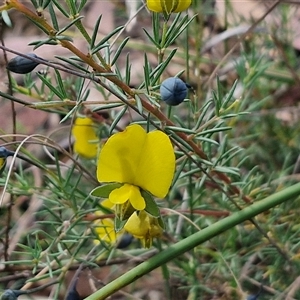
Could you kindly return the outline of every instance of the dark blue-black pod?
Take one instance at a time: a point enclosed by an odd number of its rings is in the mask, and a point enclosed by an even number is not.
[[[9,71],[20,74],[26,74],[31,72],[39,63],[28,58],[26,58],[21,56],[17,56],[15,57],[9,61],[6,67]],[[42,59],[33,53],[30,53],[26,55],[33,58],[35,58]]]
[[[246,299],[247,300],[258,300],[259,294],[255,295],[248,295]]]
[[[124,233],[117,242],[117,247],[118,249],[122,249],[128,247],[131,243],[133,239],[133,236],[132,235],[128,233]]]
[[[4,147],[0,146],[0,175],[2,174],[5,168],[6,162],[7,157],[9,156],[13,156],[14,154],[14,152],[10,151]],[[0,298],[0,300],[2,300],[2,298]],[[8,291],[10,291],[9,289]]]
[[[1,294],[0,300],[17,300],[18,296],[19,296],[25,293],[24,291],[13,290],[7,289],[9,290],[5,290],[2,295]]]
[[[171,77],[164,80],[161,84],[160,89],[161,99],[167,103],[168,105],[175,106],[180,104],[185,99],[187,95],[188,89],[187,85],[181,79],[177,77]]]
[[[15,153],[11,151],[2,146],[0,146],[0,158],[7,158],[9,156],[13,156],[14,154]]]

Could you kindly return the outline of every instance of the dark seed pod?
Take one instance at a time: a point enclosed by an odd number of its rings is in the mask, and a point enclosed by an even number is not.
[[[248,295],[246,299],[247,300],[258,300],[259,294],[255,295]]]
[[[0,300],[17,300],[18,296],[19,296],[23,293],[17,290],[13,290],[7,289],[9,290],[5,290],[2,295],[1,294]]]
[[[9,156],[13,156],[14,154],[14,152],[10,151],[4,147],[0,146],[0,158],[7,158]]]
[[[26,58],[21,56],[17,56],[15,57],[9,61],[6,68],[10,71],[16,73],[23,74],[30,73],[39,63],[28,58]],[[42,59],[33,53],[30,53],[26,55],[34,58]]]
[[[78,282],[78,278],[77,277],[74,281],[73,279],[68,290],[67,294],[65,298],[65,300],[81,300],[81,298],[76,288],[77,282]]]
[[[13,156],[14,154],[14,152],[8,150],[4,147],[1,147],[0,145],[0,175],[2,174],[5,168],[6,164],[6,158],[9,156]],[[9,289],[8,291],[10,291]],[[0,299],[1,300],[2,298]]]
[[[180,104],[186,98],[188,89],[187,85],[179,78],[175,77],[170,77],[162,82],[160,89],[161,99],[167,103],[168,105],[175,106]]]
[[[65,298],[65,300],[81,300],[81,298],[79,294],[76,289],[76,287],[74,287],[74,288],[70,290],[67,294]]]
[[[132,235],[128,233],[124,233],[120,238],[117,243],[117,248],[120,249],[126,248],[126,247],[130,245],[133,239],[133,236]]]

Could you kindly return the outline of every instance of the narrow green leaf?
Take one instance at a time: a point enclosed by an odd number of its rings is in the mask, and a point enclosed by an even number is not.
[[[51,82],[50,82],[42,75],[38,73],[36,73],[37,75],[44,84],[56,95],[62,100],[65,99],[64,95],[57,89],[53,86]]]
[[[161,48],[160,43],[157,43],[151,36],[147,31],[147,30],[143,28],[143,30],[152,43],[159,49]]]
[[[166,39],[165,47],[169,47],[168,46],[173,44],[178,37],[187,27],[194,19],[197,16],[195,16],[189,20],[184,26],[181,25],[182,21],[175,31],[173,31],[171,35]],[[183,20],[185,20],[184,18]]]
[[[184,168],[189,159],[188,157],[184,157],[184,158],[180,165],[176,169],[176,171],[173,178],[172,185],[173,186],[175,184],[182,174],[184,174],[183,171]]]
[[[61,95],[62,94],[64,98],[61,100],[68,98],[67,94],[66,93],[64,84],[61,76],[59,72],[57,71],[59,70],[54,69],[55,71],[56,77],[56,81],[58,85]]]
[[[82,0],[78,8],[78,12],[80,12],[84,7],[87,2],[87,0]]]
[[[61,4],[56,0],[52,0],[52,1],[59,10],[65,17],[69,18],[69,14]]]
[[[116,62],[122,52],[123,48],[125,47],[127,43],[130,38],[128,37],[126,37],[119,46],[112,60],[110,65],[113,66]]]
[[[40,41],[36,41],[29,43],[30,46],[34,46],[33,50],[34,49],[35,50],[43,45],[47,44],[48,45],[57,45],[58,42],[56,41],[51,38],[49,39]]]
[[[78,1],[70,0],[68,1],[66,1],[70,10],[70,15],[73,16],[77,15],[77,9],[76,5],[77,6],[75,2],[76,2]]]
[[[57,20],[55,11],[54,11],[52,3],[48,3],[49,5],[49,11],[52,23],[55,30],[58,31],[59,29],[58,21]]]
[[[174,35],[174,31],[176,33],[185,22],[188,17],[187,15],[182,18],[180,23],[178,24],[179,20],[180,21],[181,16],[180,12],[178,15],[177,13],[175,18],[169,27],[166,33],[165,40],[165,44],[160,46],[165,47],[167,47],[167,41]]]
[[[125,73],[125,83],[128,85],[130,85],[131,73],[131,67],[129,59],[129,52],[126,56],[126,60]]]
[[[149,88],[151,84],[150,81],[151,68],[150,64],[148,60],[147,54],[145,52],[144,57],[144,84],[143,82],[139,88],[140,89],[141,89],[145,87],[147,91],[147,94],[150,94],[150,92]]]
[[[240,176],[240,173],[238,168],[232,168],[226,167],[216,166],[214,169],[214,170],[219,172],[221,173],[232,174],[230,175]]]
[[[109,196],[109,195],[114,189],[119,188],[124,184],[118,183],[110,183],[100,186],[97,187],[90,192],[90,195],[95,196],[93,197],[108,198]]]
[[[193,130],[186,128],[171,126],[165,126],[165,128],[170,130],[172,131],[179,132],[183,132],[189,134],[193,134],[197,133]]]
[[[117,217],[115,217],[114,228],[117,233],[121,231],[124,227],[127,221],[127,218],[126,220],[122,220]]]
[[[94,47],[91,51],[91,53],[92,55],[98,52],[99,51],[104,48],[109,48],[110,45],[107,43],[103,44],[100,44]]]
[[[63,35],[57,35],[55,38],[60,41],[64,41],[65,40],[70,42],[74,42],[73,41],[72,37]]]
[[[120,112],[116,115],[111,125],[109,131],[110,136],[117,125],[120,120],[123,116],[127,110],[127,106],[124,106]]]
[[[214,145],[219,146],[219,143],[216,141],[212,139],[200,136],[197,136],[195,139],[200,141],[209,143]]]
[[[59,35],[63,33],[63,32],[67,30],[73,25],[81,19],[84,17],[82,16],[80,16],[74,19],[74,20],[64,27],[57,32],[57,35]]]
[[[180,144],[183,146],[184,146],[188,149],[190,150],[188,151],[193,151],[193,150],[189,144],[184,140],[172,131],[170,131],[166,130],[166,133],[170,135],[172,135],[170,136]]]
[[[124,105],[124,103],[113,103],[109,104],[105,104],[98,107],[96,107],[93,109],[92,110],[93,112],[97,112],[103,110],[108,110],[110,109],[119,107]]]
[[[160,46],[161,39],[160,34],[160,25],[161,27],[160,14],[158,13],[153,13],[152,16],[152,22],[153,34],[154,44],[158,46],[158,47],[156,48],[161,49]]]
[[[218,133],[218,132],[231,130],[233,128],[226,126],[222,127],[217,127],[210,129],[204,130],[196,134],[196,136],[200,136],[209,134],[210,135],[214,133]]]
[[[110,47],[106,47],[105,49],[104,47],[104,58],[107,65],[110,65],[111,64],[110,60],[111,58],[111,54]],[[122,78],[121,75],[120,78]]]
[[[155,201],[154,200],[152,195],[148,192],[144,190],[141,190],[141,194],[144,199],[146,204],[145,211],[151,215],[156,218],[160,216],[160,211]]]
[[[120,26],[116,28],[112,31],[112,32],[103,38],[95,47],[96,48],[104,44],[112,37],[124,28],[124,26]],[[94,52],[94,49],[91,49],[92,52]]]
[[[45,0],[43,3],[42,7],[44,8],[42,9],[46,9],[51,2],[51,0]]]
[[[143,106],[140,98],[136,93],[135,95],[136,105],[140,114],[143,114]]]
[[[93,49],[95,45],[95,43],[99,29],[99,27],[102,17],[102,15],[100,15],[97,20],[95,24],[95,25],[91,39],[90,44],[90,48]]]
[[[200,127],[202,123],[205,123],[205,119],[208,119],[213,112],[213,111],[212,107],[214,103],[212,99],[211,99],[206,103],[205,103],[203,107],[201,109],[201,115],[200,115],[194,128],[196,130]]]
[[[235,80],[235,81],[227,95],[226,95],[224,100],[223,98],[222,104],[222,108],[225,109],[226,109],[228,104],[231,100],[235,91],[238,81],[239,80]]]
[[[36,10],[39,6],[36,0],[31,0],[31,2],[35,8]]]
[[[82,71],[86,73],[90,73],[89,72],[85,67],[80,64],[83,62],[78,61],[80,62],[76,63],[77,59],[76,60],[71,58],[67,58],[59,56],[55,56],[55,58],[59,58],[58,59],[63,61],[69,64]]]
[[[153,76],[152,83],[152,85],[156,84],[159,80],[162,74],[169,65],[169,64],[171,60],[174,56],[177,51],[177,49],[173,49],[170,53],[169,55],[164,62],[157,67],[151,72],[151,76]],[[155,76],[152,75],[156,74],[155,75]]]
[[[164,230],[165,230],[165,225],[163,220],[162,217],[158,217],[157,221],[158,221],[159,226]]]

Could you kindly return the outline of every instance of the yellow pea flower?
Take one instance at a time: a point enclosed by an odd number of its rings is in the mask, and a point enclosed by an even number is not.
[[[84,118],[76,118],[76,119],[72,128],[72,136],[73,134],[75,140],[74,145],[74,152],[77,153],[82,156],[89,159],[93,158],[97,156],[98,150],[99,139],[96,133],[94,124],[92,120],[92,119],[86,117]]]
[[[94,241],[99,244],[99,240],[104,241],[111,244],[116,243],[118,237],[122,235],[122,232],[120,232],[116,233],[114,229],[114,223],[113,219],[108,218],[102,219],[101,219],[94,221],[94,228],[95,232],[99,239]],[[111,209],[113,208],[114,204],[112,203],[107,199],[103,201],[102,201],[101,205],[106,208]],[[95,213],[95,214],[100,216],[105,214],[101,211],[99,211]]]
[[[147,6],[150,11],[161,13],[161,12],[169,14],[172,13],[176,13],[181,12],[187,9],[191,4],[191,0],[147,0]]]
[[[145,247],[149,248],[152,244],[153,239],[154,237],[158,237],[162,235],[163,230],[159,224],[158,219],[153,217],[146,212],[145,211],[142,211],[138,212],[134,212],[130,217],[126,223],[124,227],[124,229],[135,237],[141,240],[143,247]]]
[[[125,206],[128,200],[135,210],[143,210],[146,206],[145,201],[141,193],[141,189],[149,192],[153,195],[159,198],[165,197],[170,187],[173,177],[175,169],[175,156],[172,144],[168,136],[164,133],[160,131],[153,131],[148,133],[139,125],[135,124],[127,127],[123,132],[117,133],[111,136],[103,147],[98,158],[97,171],[97,177],[99,182],[106,183],[114,182],[123,184],[122,186],[113,190],[109,195],[109,199],[112,203]]]

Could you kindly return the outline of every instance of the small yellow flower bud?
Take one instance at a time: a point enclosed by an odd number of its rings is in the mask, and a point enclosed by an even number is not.
[[[147,6],[150,11],[161,13],[162,12],[168,14],[181,12],[187,9],[191,4],[191,0],[147,0]]]

